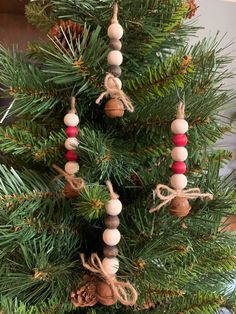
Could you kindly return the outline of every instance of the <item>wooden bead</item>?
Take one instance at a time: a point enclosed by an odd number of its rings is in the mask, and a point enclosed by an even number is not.
[[[119,252],[117,246],[106,246],[108,245],[104,246],[103,253],[105,257],[110,258],[117,257]]]
[[[122,44],[120,40],[118,40],[112,39],[110,42],[109,47],[113,50],[118,50],[120,51],[122,47]]]
[[[79,144],[78,140],[76,139],[78,138],[73,137],[69,137],[71,138],[66,139],[65,143],[65,147],[66,149],[71,151],[76,150]]]
[[[111,200],[107,202],[105,206],[107,214],[112,216],[116,216],[120,214],[122,210],[122,204],[120,200],[118,199],[113,199],[115,200]]]
[[[122,88],[122,83],[120,79],[118,78],[110,79],[112,78],[110,78],[107,83],[109,88],[113,89],[117,89],[117,88],[121,90]]]
[[[119,261],[118,259],[114,257],[115,258],[109,258],[105,257],[102,262],[102,264],[106,272],[110,275],[114,275],[118,272],[119,268]]]
[[[116,77],[120,77],[122,73],[121,67],[113,65],[112,64],[109,68],[109,72],[111,73]]]
[[[118,99],[111,99],[106,103],[105,107],[105,111],[106,115],[110,118],[115,118],[122,117],[124,114],[124,106],[122,102]]]
[[[67,161],[76,161],[78,158],[78,156],[76,152],[71,150],[70,150],[68,151],[67,151],[65,156]]]
[[[117,50],[112,50],[114,51],[109,52],[107,59],[108,60],[108,64],[111,65],[115,65],[120,66],[122,64],[123,60],[123,56],[121,52]]]
[[[114,295],[110,285],[107,282],[100,280],[97,282],[96,289],[96,295],[98,302],[106,306],[110,306],[116,303],[117,302],[117,298]]]
[[[188,141],[188,139],[186,135],[184,134],[175,134],[173,137],[173,143],[177,146],[182,146],[182,147],[187,145]]]
[[[111,40],[112,39],[118,40],[122,38],[123,34],[123,27],[118,23],[112,23],[108,28],[108,36]]]
[[[174,189],[179,190],[184,190],[182,189],[186,188],[188,182],[187,181],[187,177],[185,175],[181,174],[174,174],[171,178],[171,185]]]
[[[66,133],[68,137],[76,137],[78,134],[78,128],[76,127],[71,126],[66,129]]]
[[[75,190],[68,182],[66,184],[65,182],[64,190],[64,194],[66,198],[75,198],[79,196],[80,191],[79,190]]]
[[[107,228],[111,229],[115,229],[118,228],[119,224],[120,224],[120,220],[118,216],[110,216],[110,215],[106,217],[104,221],[105,224]]]
[[[103,239],[104,243],[110,246],[114,246],[118,244],[120,242],[121,236],[121,235],[118,229],[106,229],[105,231],[104,229],[103,235]]]
[[[191,207],[189,203],[188,199],[181,197],[177,197],[173,199],[170,205],[170,209],[169,212],[171,215],[174,215],[180,218],[188,215],[191,209]]]
[[[65,115],[64,120],[64,124],[67,126],[72,126],[74,127],[78,125],[79,123],[79,119],[78,115],[71,113],[69,113]]]
[[[65,165],[65,172],[71,175],[72,175],[76,174],[79,170],[79,164],[76,162],[72,161],[68,161]]]
[[[171,125],[171,129],[174,134],[183,134],[187,132],[189,128],[188,123],[186,120],[182,119],[177,119],[173,121]]]
[[[173,163],[172,166],[172,171],[177,174],[183,174],[185,173],[187,168],[185,163],[180,161],[177,161]]]
[[[184,147],[176,147],[172,150],[171,155],[172,159],[175,161],[185,161],[188,157],[188,152],[186,148]]]

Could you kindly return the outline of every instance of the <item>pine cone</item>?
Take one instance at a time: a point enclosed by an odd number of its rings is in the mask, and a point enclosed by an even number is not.
[[[56,37],[63,47],[69,52],[71,52],[71,48],[68,44],[67,39],[70,43],[71,40],[75,52],[78,52],[77,42],[82,42],[84,37],[84,29],[81,25],[69,20],[63,21],[65,20],[60,20],[49,30],[48,34],[51,38],[55,38]],[[87,45],[91,36],[91,33],[89,33],[86,44]]]
[[[93,306],[98,302],[97,298],[97,294],[96,290],[97,286],[97,278],[94,276],[85,276],[84,281],[85,282],[76,292],[72,292],[71,295],[71,301],[74,305],[76,307],[89,307]]]
[[[189,7],[189,10],[186,17],[187,18],[191,19],[194,15],[195,17],[196,12],[198,7],[197,8],[196,0],[187,0],[187,3]]]

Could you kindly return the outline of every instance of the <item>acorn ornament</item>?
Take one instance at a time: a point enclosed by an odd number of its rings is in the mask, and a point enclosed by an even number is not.
[[[122,83],[119,78],[122,73],[121,67],[120,67],[123,62],[123,56],[120,50],[121,50],[122,46],[121,39],[123,36],[124,31],[118,20],[118,4],[115,0],[113,17],[107,33],[110,41],[109,47],[112,48],[107,57],[107,61],[109,65],[109,71],[106,76],[104,82],[105,92],[102,92],[100,96],[97,98],[96,103],[99,104],[105,96],[110,96],[110,100],[106,103],[105,108],[105,114],[110,118],[119,118],[123,116],[126,108],[129,112],[133,112],[134,108],[128,96],[123,92],[122,87]]]
[[[150,213],[157,211],[166,205],[170,205],[169,211],[170,215],[177,216],[175,217],[182,218],[188,216],[190,212],[191,208],[189,201],[190,199],[205,198],[209,200],[213,200],[213,195],[209,193],[201,193],[200,188],[186,189],[188,182],[187,178],[185,174],[187,169],[185,162],[188,157],[188,152],[185,146],[187,145],[188,141],[186,134],[189,128],[188,122],[185,119],[185,105],[181,102],[179,105],[177,115],[177,119],[174,120],[171,125],[171,129],[174,134],[173,139],[173,143],[177,146],[172,149],[171,156],[173,160],[172,168],[173,174],[170,179],[170,183],[171,187],[162,184],[158,184],[155,190],[155,193],[162,202],[158,206],[149,210]]]

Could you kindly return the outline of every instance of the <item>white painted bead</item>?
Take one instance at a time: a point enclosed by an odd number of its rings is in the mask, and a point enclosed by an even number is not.
[[[116,199],[108,201],[105,207],[106,207],[106,211],[108,215],[115,216],[119,215],[122,210],[122,204],[120,200],[119,199]]]
[[[119,269],[119,261],[118,259],[114,257],[115,258],[104,258],[102,262],[102,264],[106,272],[110,275],[115,275]]]
[[[186,148],[184,147],[176,147],[172,150],[171,155],[172,159],[175,161],[185,161],[188,157],[188,152]]]
[[[187,182],[187,177],[185,175],[181,174],[174,174],[171,178],[171,185],[174,189],[178,190],[182,190],[186,188],[188,181]]]
[[[68,161],[65,165],[65,172],[71,175],[76,174],[79,170],[79,164],[76,162],[72,161]]]
[[[109,26],[108,31],[108,36],[110,39],[114,39],[118,40],[122,38],[124,31],[123,32],[123,27],[118,23],[113,23]]]
[[[79,123],[79,119],[78,115],[71,113],[69,113],[65,115],[64,120],[64,124],[67,126],[77,126]]]
[[[188,122],[186,120],[182,119],[177,119],[173,121],[171,125],[171,129],[174,134],[183,134],[187,132],[189,128]]]
[[[103,233],[103,240],[105,243],[106,244],[110,246],[114,246],[118,244],[120,242],[121,236],[121,235],[118,229],[106,229]]]
[[[118,78],[111,79],[111,77],[108,81],[108,87],[112,89],[116,88],[115,89],[117,88],[118,85],[118,87],[121,91],[122,87],[122,83],[120,79]]]
[[[107,58],[108,58],[108,64],[112,65],[116,65],[118,66],[122,64],[123,60],[123,56],[121,52],[117,50],[112,50],[114,51],[110,51]]]
[[[78,138],[72,137],[71,138],[67,138],[65,142],[65,148],[68,150],[76,150],[77,146],[78,148],[79,143],[77,139]]]

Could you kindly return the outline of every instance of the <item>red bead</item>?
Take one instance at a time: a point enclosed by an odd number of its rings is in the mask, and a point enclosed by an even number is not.
[[[67,151],[66,156],[67,161],[76,161],[78,158],[78,156],[76,152],[72,151]]]
[[[186,135],[184,134],[177,134],[173,136],[173,143],[177,146],[186,146],[188,142],[188,139]]]
[[[173,163],[172,167],[172,171],[176,174],[183,174],[185,173],[187,168],[185,163],[180,161],[177,161]]]
[[[66,129],[66,133],[68,137],[76,137],[78,134],[78,128],[76,127],[70,126]]]

